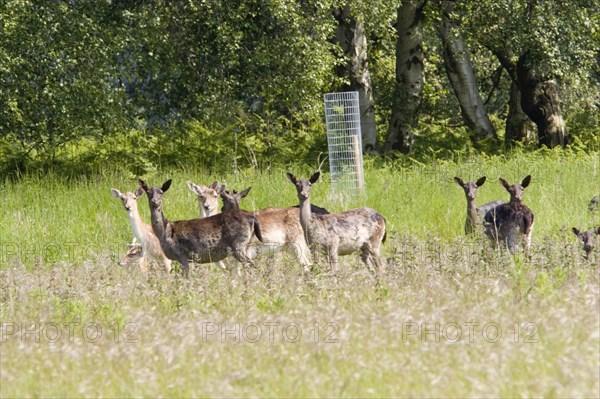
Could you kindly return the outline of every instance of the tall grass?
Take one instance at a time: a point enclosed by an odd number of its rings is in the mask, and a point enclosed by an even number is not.
[[[92,179],[67,181],[56,176],[28,177],[16,183],[5,182],[2,187],[0,275],[0,397],[246,396],[485,397],[600,397],[600,286],[598,254],[585,260],[570,226],[589,227],[600,221],[586,210],[589,199],[598,193],[598,155],[552,153],[514,158],[482,158],[403,168],[390,166],[366,169],[367,197],[343,200],[331,197],[327,178],[313,186],[313,202],[334,211],[365,204],[381,212],[388,220],[388,240],[384,246],[386,270],[376,281],[356,257],[345,257],[339,276],[329,277],[326,265],[318,265],[307,279],[291,256],[279,255],[259,260],[257,268],[238,278],[211,265],[195,265],[187,282],[176,272],[167,277],[158,273],[145,276],[133,268],[120,268],[114,261],[132,236],[123,207],[109,192],[112,186],[123,191],[137,188],[133,177],[107,171]],[[486,174],[488,180],[478,193],[479,203],[509,196],[496,181],[499,176],[517,183],[529,173],[534,177],[524,199],[536,215],[531,257],[493,252],[482,238],[464,238],[465,193],[451,180],[455,175],[471,180]],[[153,186],[173,177],[174,185],[164,196],[164,213],[172,220],[198,217],[196,198],[185,187],[186,179],[206,184],[217,178],[233,189],[253,188],[243,206],[248,209],[297,204],[296,192],[281,169],[266,173],[244,172],[209,175],[197,170],[172,170],[143,177]],[[148,221],[147,198],[139,198],[142,217]],[[291,167],[296,175],[309,176],[307,167]]]

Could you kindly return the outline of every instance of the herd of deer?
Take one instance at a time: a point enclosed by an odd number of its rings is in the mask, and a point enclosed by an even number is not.
[[[159,264],[169,274],[172,260],[180,262],[185,278],[189,277],[189,263],[216,263],[226,270],[223,260],[231,255],[244,266],[254,266],[254,257],[286,248],[297,260],[305,272],[309,274],[313,256],[324,255],[333,273],[337,272],[338,256],[360,252],[362,260],[371,273],[378,273],[383,267],[380,257],[380,249],[386,238],[386,222],[384,217],[373,209],[363,207],[331,215],[326,209],[310,204],[311,186],[320,178],[320,172],[316,172],[308,179],[298,179],[288,171],[287,177],[296,188],[300,206],[285,208],[267,208],[253,212],[241,211],[241,200],[249,194],[250,187],[240,192],[230,191],[216,181],[209,186],[200,186],[188,181],[186,186],[199,198],[200,219],[168,221],[163,214],[163,195],[170,188],[172,181],[168,180],[160,187],[149,187],[145,181],[139,180],[139,188],[134,192],[123,193],[112,188],[112,195],[121,200],[126,211],[135,237],[120,265],[135,263],[145,272],[149,263]],[[499,200],[477,207],[475,203],[477,189],[485,183],[486,178],[482,177],[474,183],[455,177],[455,181],[464,189],[467,201],[466,233],[470,235],[481,228],[494,244],[503,243],[513,252],[523,242],[525,250],[529,249],[534,221],[533,212],[522,203],[524,191],[532,179],[528,175],[521,183],[511,185],[500,177],[500,182],[510,195],[509,203]],[[581,232],[573,227],[573,232],[582,240],[587,256],[592,252],[594,236],[600,234],[599,226],[595,231]],[[137,200],[143,193],[147,194],[151,216],[151,226],[142,221],[137,206]],[[219,213],[219,198],[224,202]]]

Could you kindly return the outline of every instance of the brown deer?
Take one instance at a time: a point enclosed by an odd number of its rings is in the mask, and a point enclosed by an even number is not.
[[[187,182],[188,189],[194,193],[198,198],[201,219],[220,213],[218,199],[220,195],[225,189],[226,185],[224,184],[219,186],[217,181],[215,180],[210,186],[198,185],[190,181]],[[228,270],[224,261],[216,262],[220,268],[224,270]]]
[[[221,192],[225,189],[225,185],[218,186],[218,181],[214,181],[210,186],[197,185],[189,180],[187,184],[188,189],[195,194],[198,198],[200,213],[201,218],[212,216],[219,213],[219,206],[218,199]]]
[[[153,231],[152,227],[142,221],[137,206],[137,199],[145,193],[140,187],[135,193],[129,192],[122,194],[119,190],[112,188],[111,192],[113,196],[121,200],[124,208],[128,215],[132,230],[135,238],[141,245],[141,256],[138,261],[142,271],[147,271],[147,262],[153,262],[160,263],[164,266],[164,270],[169,273],[171,269],[171,260],[164,254],[159,241]]]
[[[581,231],[573,226],[572,231],[583,243],[583,249],[586,254],[586,258],[589,258],[594,248],[594,239],[596,235],[600,235],[600,225],[594,229],[586,231]]]
[[[386,222],[383,216],[372,209],[364,207],[351,210],[340,213],[323,215],[312,213],[310,201],[311,186],[320,178],[320,172],[316,172],[307,180],[303,179],[299,180],[291,173],[287,172],[288,179],[295,185],[300,203],[300,221],[306,241],[311,248],[326,254],[333,273],[337,273],[338,256],[361,251],[361,258],[371,272],[381,270],[382,265],[380,258],[380,248],[386,237]]]
[[[172,222],[166,219],[163,213],[163,206],[162,199],[165,192],[171,187],[172,179],[167,180],[160,188],[148,186],[146,182],[140,179],[139,183],[148,196],[152,222],[152,227],[167,257],[180,263],[185,277],[189,278],[189,262],[208,263],[217,262],[232,254],[243,265],[254,266],[254,262],[247,256],[247,248],[253,234],[262,242],[262,237],[258,221],[254,216],[242,211],[233,211],[225,214],[221,213],[207,218],[176,221]]]
[[[477,228],[482,225],[481,222],[487,213],[494,209],[498,206],[504,204],[504,201],[500,200],[492,201],[478,207],[476,205],[476,197],[477,189],[485,183],[487,177],[483,176],[474,183],[470,181],[465,183],[460,177],[454,177],[455,182],[464,189],[467,202],[467,215],[465,225],[465,234],[471,234],[475,232]]]
[[[510,185],[506,180],[501,177],[499,178],[500,184],[510,193],[510,200],[508,204],[503,204],[488,212],[485,216],[485,233],[495,244],[504,243],[512,253],[516,250],[520,242],[523,241],[525,250],[529,250],[534,222],[534,214],[527,206],[522,203],[525,188],[529,186],[531,179],[531,175],[527,175],[520,184],[516,184]]]
[[[271,253],[279,251],[284,248],[297,258],[305,273],[309,272],[312,262],[310,258],[310,251],[304,238],[304,234],[300,222],[300,213],[298,207],[291,208],[266,208],[252,213],[257,217],[260,224],[263,237],[263,241],[262,245],[252,245],[249,251],[249,256],[253,258],[258,255],[264,253]],[[251,188],[249,187],[241,192],[224,190],[220,195],[223,201],[222,211],[227,212],[233,210],[239,210],[241,206],[241,200],[247,196]],[[313,210],[314,213],[329,213],[326,209],[315,206]]]
[[[140,245],[135,241],[127,245],[127,253],[119,260],[118,265],[121,266],[126,266],[130,265],[139,264],[140,260],[143,256],[141,243]]]

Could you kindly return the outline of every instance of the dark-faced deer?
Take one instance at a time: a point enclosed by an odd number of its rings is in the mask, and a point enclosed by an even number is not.
[[[316,172],[307,180],[303,179],[299,180],[292,174],[288,172],[287,175],[290,181],[295,185],[300,203],[300,221],[306,241],[311,248],[325,254],[334,273],[337,272],[338,256],[361,252],[361,258],[371,272],[381,269],[380,251],[381,245],[386,240],[386,222],[383,216],[372,209],[364,207],[335,214],[318,215],[312,212],[310,202],[311,186],[320,178],[320,172]]]
[[[176,221],[172,222],[166,219],[163,213],[163,194],[170,188],[172,180],[168,180],[159,188],[148,186],[146,182],[140,179],[139,183],[148,196],[153,230],[160,242],[162,248],[167,257],[180,263],[185,277],[189,277],[189,262],[208,263],[217,262],[231,255],[244,265],[254,266],[254,262],[248,257],[247,250],[248,244],[254,234],[262,242],[261,232],[258,221],[253,215],[240,211],[233,211],[226,214],[221,213],[207,218]]]
[[[147,272],[147,262],[155,262],[163,265],[166,272],[169,273],[171,269],[171,260],[164,254],[159,241],[153,231],[152,227],[142,221],[137,206],[137,199],[145,193],[140,187],[135,193],[129,192],[122,194],[118,189],[111,189],[112,195],[121,200],[124,208],[127,213],[135,239],[141,244],[141,256],[138,261],[141,269]]]
[[[501,205],[486,214],[484,219],[485,223],[485,230],[486,234],[495,244],[504,243],[511,252],[515,251],[520,243],[523,242],[526,252],[530,247],[534,221],[534,214],[527,206],[522,203],[525,188],[530,184],[531,176],[527,175],[520,184],[515,184],[511,185],[503,178],[499,178],[500,184],[510,193],[510,200],[508,204]]]
[[[214,181],[210,186],[198,185],[188,180],[187,185],[188,189],[198,197],[200,213],[201,218],[212,216],[219,213],[219,206],[218,199],[221,192],[225,189],[225,185],[218,186],[218,181]]]
[[[465,183],[460,177],[454,177],[455,182],[464,189],[467,202],[467,213],[465,225],[465,234],[473,234],[482,224],[482,220],[488,212],[494,209],[498,206],[504,204],[504,201],[498,200],[487,203],[479,207],[476,206],[476,197],[477,189],[485,183],[487,177],[483,176],[474,183],[470,181]]]
[[[586,231],[581,231],[573,226],[572,231],[583,243],[583,249],[586,254],[586,258],[589,258],[594,248],[594,240],[597,235],[600,235],[600,225],[594,229]]]
[[[266,208],[252,213],[257,217],[260,224],[263,237],[263,244],[256,243],[250,247],[249,254],[252,258],[263,253],[271,253],[279,251],[284,248],[297,258],[305,273],[309,272],[312,262],[310,258],[310,251],[304,238],[304,234],[300,222],[300,214],[298,206],[290,208]],[[233,210],[239,210],[241,206],[241,200],[247,196],[251,188],[249,187],[241,192],[224,190],[220,195],[223,201],[222,211],[227,212]],[[315,207],[313,212],[318,213],[328,213],[325,208]]]

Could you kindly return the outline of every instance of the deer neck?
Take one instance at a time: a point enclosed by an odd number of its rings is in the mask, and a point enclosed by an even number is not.
[[[312,233],[312,227],[313,229],[312,222],[313,216],[311,212],[311,207],[310,198],[306,198],[308,199],[300,200],[300,223],[304,233],[307,243],[309,242],[309,238]]]
[[[162,211],[162,206],[155,208],[151,210],[151,214],[152,228],[155,234],[162,242],[165,238],[165,232],[167,228],[168,222],[165,218]]]
[[[473,232],[474,231],[477,224],[478,217],[476,203],[475,204],[475,199],[471,199],[473,200],[467,198],[467,217],[465,229],[466,229],[467,233]]]
[[[128,211],[128,215],[132,229],[133,233],[136,238],[140,243],[144,243],[143,225],[144,225],[138,210],[137,211],[137,207],[135,210]]]

